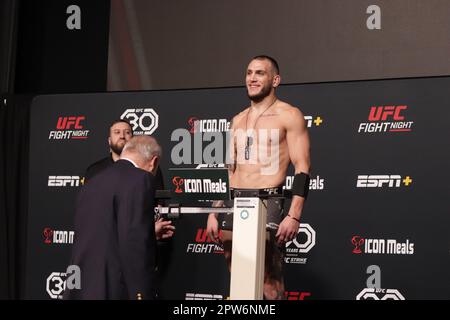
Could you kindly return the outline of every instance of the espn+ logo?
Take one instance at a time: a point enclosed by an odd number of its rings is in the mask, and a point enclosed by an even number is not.
[[[398,188],[402,186],[402,184],[407,187],[411,185],[413,181],[410,176],[405,176],[404,178],[400,175],[358,175],[356,187],[359,188],[381,188],[385,187],[390,188]]]
[[[306,122],[306,126],[309,128],[311,128],[314,123],[315,126],[319,126],[323,123],[323,119],[319,116],[316,116],[313,120],[313,117],[308,115],[309,116],[304,116],[304,118]]]
[[[56,176],[49,176],[48,179],[48,186],[51,187],[77,187],[81,185],[84,185],[84,177],[78,176],[74,176],[58,175]]]

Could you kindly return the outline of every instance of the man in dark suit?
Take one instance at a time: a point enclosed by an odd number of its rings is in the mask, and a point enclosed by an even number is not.
[[[125,145],[133,136],[133,131],[130,123],[124,119],[118,119],[113,121],[109,129],[108,143],[110,150],[110,155],[90,165],[87,169],[84,177],[86,184],[95,176],[119,160],[122,151]],[[155,223],[155,228],[156,236],[158,240],[171,238],[174,234],[175,228],[170,221],[159,218]],[[162,174],[159,166],[155,175],[155,186],[156,190],[164,190],[164,184]],[[164,205],[163,201],[156,203],[162,205]]]
[[[154,223],[154,208],[155,180],[154,175],[157,171],[161,148],[153,137],[145,136],[137,136],[130,139],[125,146],[118,161],[99,173],[84,186],[78,197],[75,216],[75,237],[72,254],[71,264],[79,266],[81,273],[81,289],[67,289],[64,294],[64,299],[153,299],[156,295],[156,281],[155,277],[156,261],[156,241]]]

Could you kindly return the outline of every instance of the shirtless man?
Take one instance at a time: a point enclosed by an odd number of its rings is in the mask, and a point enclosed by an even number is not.
[[[309,138],[303,114],[299,109],[285,102],[281,101],[276,97],[275,90],[280,83],[279,66],[273,58],[266,56],[257,56],[251,60],[246,73],[246,84],[248,96],[251,101],[250,106],[233,118],[231,128],[231,159],[233,164],[230,168],[230,187],[234,189],[265,189],[269,192],[280,192],[285,182],[286,174],[290,161],[295,167],[295,176],[292,191],[293,195],[291,205],[287,215],[283,214],[283,202],[278,199],[269,199],[267,203],[268,213],[264,284],[264,299],[283,299],[285,290],[282,270],[283,256],[285,244],[296,236],[299,228],[301,214],[309,185],[310,158],[309,153]],[[219,239],[219,222],[217,213],[212,213],[208,216],[207,231],[211,239],[223,242],[225,255],[229,268],[231,267],[231,244],[232,236],[230,219],[233,215],[227,215],[221,225],[223,238]]]

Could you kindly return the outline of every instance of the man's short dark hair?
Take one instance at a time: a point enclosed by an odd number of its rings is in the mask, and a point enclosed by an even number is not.
[[[280,72],[279,66],[277,61],[274,58],[267,55],[260,55],[253,57],[252,61],[253,60],[269,60],[271,63],[273,67],[276,72],[276,74],[279,74]]]
[[[108,137],[110,135],[110,131],[112,127],[113,126],[118,123],[125,123],[129,125],[131,130],[132,136],[133,134],[133,128],[129,121],[125,119],[117,119],[113,121],[109,127]]]

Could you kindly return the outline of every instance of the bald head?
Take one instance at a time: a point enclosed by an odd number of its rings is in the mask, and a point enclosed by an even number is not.
[[[132,137],[125,145],[121,154],[121,158],[127,158],[135,162],[140,168],[155,174],[161,155],[161,148],[156,139],[150,136],[143,135]]]

